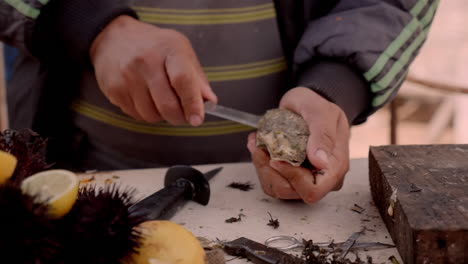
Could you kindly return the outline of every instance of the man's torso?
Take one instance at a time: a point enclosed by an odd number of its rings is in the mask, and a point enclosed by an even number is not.
[[[134,2],[134,8],[142,21],[162,27],[174,29],[184,34],[190,40],[214,91],[217,95],[221,104],[258,114],[262,114],[268,109],[276,107],[285,88],[285,76],[286,64],[283,55],[273,2],[269,0],[218,1],[214,0],[185,1],[181,0],[166,0],[160,1],[140,0]],[[88,168],[105,164],[104,168],[117,168],[167,166],[176,163],[194,164],[205,163],[246,161],[249,155],[245,146],[248,133],[253,132],[251,128],[232,122],[208,116],[202,126],[198,127],[183,126],[175,127],[166,123],[150,124],[135,121],[125,115],[108,101],[100,91],[92,72],[85,72],[81,78],[80,93],[72,105],[75,126],[85,134],[89,144],[85,162]]]

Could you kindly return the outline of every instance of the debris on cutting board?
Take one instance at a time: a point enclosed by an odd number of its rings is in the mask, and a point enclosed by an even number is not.
[[[368,228],[369,227],[364,227],[363,230],[364,231],[376,232],[376,230]]]
[[[418,187],[413,183],[411,183],[410,188],[410,193],[412,193],[421,192],[422,190],[422,189]]]
[[[218,243],[212,240],[205,237],[198,236],[197,239],[202,247],[206,250],[209,250],[217,248],[221,248],[221,245]]]
[[[233,182],[228,185],[227,186],[227,187],[240,190],[245,192],[249,191],[253,189],[253,184],[249,182],[243,182],[245,183],[237,182]]]
[[[241,213],[237,216],[239,217],[232,217],[225,220],[226,223],[233,223],[242,221],[242,217],[245,217],[245,215]]]
[[[351,208],[350,209],[350,210],[359,214],[362,214],[365,210],[364,208],[359,205],[355,203],[353,207]]]
[[[222,245],[219,243],[209,239],[205,237],[197,237],[198,241],[205,251],[206,255],[205,260],[206,258],[206,264],[222,264],[226,263],[224,253],[222,249]]]
[[[211,250],[207,250],[205,251],[206,255],[205,260],[206,260],[206,264],[226,264],[225,255],[222,249],[218,248],[215,249]]]
[[[272,160],[285,161],[296,167],[300,166],[306,159],[306,153],[307,141],[309,136],[309,132],[307,124],[301,116],[293,112],[286,109],[273,109],[266,112],[259,122],[259,125],[256,138],[256,142],[257,146],[267,150]]]
[[[372,257],[367,257],[366,261],[360,259],[358,255],[353,259],[344,259],[340,256],[342,253],[342,249],[331,243],[329,248],[321,248],[313,243],[312,240],[303,240],[304,249],[301,251],[300,255],[293,254],[289,254],[276,248],[269,247],[263,244],[256,242],[245,237],[242,237],[229,242],[222,242],[223,248],[224,251],[231,256],[242,257],[255,263],[270,263],[293,264],[372,264],[373,262]]]
[[[268,223],[267,224],[268,226],[272,226],[275,230],[276,229],[278,228],[280,224],[278,219],[274,219],[269,211],[268,213],[270,217],[270,219]]]
[[[301,256],[304,261],[300,264],[371,264],[374,262],[370,256],[367,256],[367,261],[361,260],[357,254],[354,261],[347,259],[342,259],[338,256],[341,252],[341,250],[337,248],[335,249],[333,243],[329,247],[333,250],[325,250],[313,244],[312,240],[304,240],[304,249]]]
[[[86,184],[91,183],[95,181],[95,176],[93,176],[80,180],[80,184]]]
[[[399,264],[399,262],[396,258],[395,256],[390,256],[389,259],[390,260],[392,264]]]
[[[105,179],[104,184],[109,185],[107,184],[112,184],[113,182],[113,180],[111,179]]]

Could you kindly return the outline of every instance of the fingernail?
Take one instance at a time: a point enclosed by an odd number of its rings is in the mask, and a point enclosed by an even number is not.
[[[315,153],[316,157],[320,160],[321,160],[324,165],[327,166],[329,161],[327,153],[323,150],[322,149],[318,149]]]
[[[218,99],[216,94],[210,89],[210,91],[212,98],[213,99],[215,103],[217,103]]]
[[[200,116],[196,115],[191,115],[189,121],[192,126],[198,126],[202,124],[202,118]]]
[[[207,96],[212,98],[207,98],[211,101],[215,103],[217,103],[218,99],[216,94],[214,92],[209,84],[207,84],[205,88],[206,91],[208,91],[208,95]]]

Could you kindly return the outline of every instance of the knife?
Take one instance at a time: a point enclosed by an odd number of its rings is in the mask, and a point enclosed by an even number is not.
[[[223,249],[227,254],[233,256],[246,258],[253,263],[258,264],[284,264],[288,263],[303,264],[307,263],[305,261],[293,255],[288,254],[275,248],[269,247],[244,237],[242,237],[227,243],[222,243]]]
[[[169,168],[164,179],[164,188],[156,192],[131,206],[128,210],[131,216],[137,217],[143,221],[160,220],[168,220],[184,205],[186,201],[191,200],[203,205],[207,205],[210,199],[210,187],[208,181],[221,171],[222,166],[207,172],[204,174],[197,170],[189,166],[177,165]]]
[[[210,101],[206,101],[204,104],[206,113],[211,115],[233,121],[242,124],[255,128],[258,128],[259,120],[263,117],[245,112],[235,109],[224,106],[218,105]],[[316,169],[307,158],[301,165],[303,167],[310,170],[316,170]]]
[[[249,126],[254,128],[258,128],[258,124],[262,116],[260,116],[245,112],[224,106],[218,105],[210,101],[204,103],[206,113],[214,116],[229,120]]]

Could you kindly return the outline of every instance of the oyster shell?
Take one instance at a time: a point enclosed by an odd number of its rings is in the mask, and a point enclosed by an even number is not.
[[[307,124],[301,116],[291,111],[284,109],[273,109],[266,112],[259,122],[256,139],[256,143],[258,147],[265,149],[269,152],[271,159],[276,160],[285,161],[296,167],[301,165],[306,158],[307,141],[309,136],[309,132]]]

